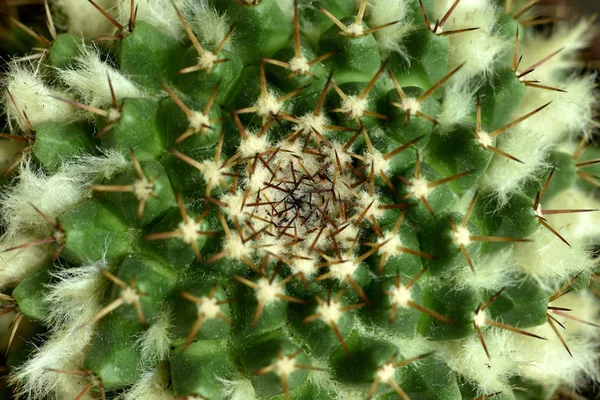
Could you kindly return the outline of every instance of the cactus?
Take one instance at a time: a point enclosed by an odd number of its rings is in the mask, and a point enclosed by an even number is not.
[[[0,281],[2,308],[13,324],[7,330],[9,383],[23,399],[282,399],[541,400],[576,391],[598,378],[598,277],[593,252],[599,236],[599,151],[591,142],[596,95],[593,76],[573,71],[593,32],[591,21],[555,21],[544,32],[533,27],[549,23],[536,1],[464,0],[56,0],[45,4],[48,32],[24,31],[40,42],[33,52],[10,64],[3,80],[2,99],[7,126],[2,141]]]

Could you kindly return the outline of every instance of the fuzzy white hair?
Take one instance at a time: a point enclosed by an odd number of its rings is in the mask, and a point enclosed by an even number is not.
[[[33,126],[46,121],[67,122],[75,120],[77,116],[77,110],[71,105],[54,97],[72,100],[70,95],[50,87],[45,83],[43,75],[35,64],[13,63],[3,81],[2,86],[12,95],[16,105],[12,101],[8,93],[3,93],[2,104],[11,130],[18,128],[23,131],[29,131],[27,124],[21,115],[22,112]]]
[[[175,0],[172,2],[169,0],[136,0],[135,5],[137,8],[137,15],[136,20],[147,22],[162,32],[178,40],[182,36],[184,29],[179,19],[174,5],[181,10],[186,3],[186,0]],[[130,0],[117,0],[115,14],[122,25],[126,25],[130,18]]]
[[[523,56],[521,63],[521,69],[525,69],[549,56],[553,53],[560,50],[560,52],[536,68],[532,75],[542,82],[557,78],[566,71],[572,68],[581,66],[579,53],[588,47],[597,33],[597,30],[590,19],[582,20],[575,24],[562,22],[556,23],[553,34],[548,36],[547,32],[530,35],[523,43],[521,47],[521,53]]]
[[[87,186],[102,179],[106,179],[128,167],[129,163],[122,154],[111,150],[100,156],[85,155],[63,165],[59,169],[54,175],[48,175],[42,170],[37,168],[30,162],[24,162],[20,169],[20,174],[15,184],[0,196],[0,213],[2,217],[2,221],[6,227],[6,235],[10,237],[21,232],[33,232],[37,235],[50,235],[53,228],[47,224],[44,219],[32,206],[36,207],[49,217],[55,219],[63,213],[85,199],[90,196]]]
[[[443,135],[450,128],[455,124],[460,123],[469,119],[475,109],[475,94],[477,90],[477,86],[470,81],[454,81],[445,87],[444,100],[436,117],[441,129],[436,131]]]
[[[44,344],[33,353],[31,357],[12,372],[9,380],[13,383],[19,383],[20,394],[27,399],[37,399],[49,397],[59,399],[76,397],[86,383],[86,378],[52,371],[50,369],[73,371],[82,369],[88,346],[94,336],[94,327],[82,325],[102,307],[102,299],[106,289],[106,280],[99,271],[106,266],[102,261],[94,264],[81,267],[64,269],[54,274],[57,282],[50,285],[46,300],[49,304],[49,312],[44,321],[53,328]],[[84,399],[91,399],[90,395]]]
[[[534,241],[514,244],[513,262],[507,265],[517,271],[524,273],[536,280],[541,286],[551,290],[555,289],[568,278],[582,271],[591,271],[596,267],[596,263],[586,249],[586,243],[580,239],[568,236],[566,238],[572,246],[570,247],[563,243],[551,232],[544,227],[540,227],[530,238]],[[561,233],[566,226],[557,224],[550,216],[548,223]]]
[[[0,289],[14,286],[31,274],[36,271],[49,261],[51,253],[51,248],[47,245],[42,246],[34,246],[7,252],[0,253]],[[0,252],[10,248],[42,239],[42,236],[27,234],[17,234],[13,236],[4,236],[0,241]]]
[[[453,68],[466,62],[465,66],[453,77],[453,81],[463,81],[481,74],[485,75],[491,73],[495,62],[502,52],[510,46],[510,42],[500,36],[497,23],[499,15],[499,10],[493,0],[462,0],[444,26],[444,30],[453,30],[467,28],[480,28],[474,31],[467,32],[450,36],[450,67]],[[455,0],[435,0],[435,9],[440,14],[429,17],[434,21],[441,18],[444,13],[452,6]]]
[[[142,358],[142,362],[146,362],[152,365],[165,359],[169,353],[170,349],[171,339],[170,330],[173,317],[172,313],[173,309],[170,306],[166,306],[155,319],[151,326],[146,330],[142,334],[138,339],[138,344],[141,350]]]
[[[376,39],[383,57],[387,57],[392,52],[397,53],[406,58],[405,49],[402,44],[402,39],[411,27],[410,23],[412,19],[409,1],[405,0],[372,0],[368,3],[366,20],[371,28],[383,25],[392,22],[397,21],[399,22],[374,33]]]
[[[127,390],[117,397],[118,400],[175,400],[175,396],[169,388],[170,381],[168,364],[164,363],[161,363],[156,366],[156,369],[148,371],[143,373],[136,383]]]
[[[224,399],[229,400],[256,400],[257,396],[254,388],[251,381],[245,378],[240,377],[240,379],[227,380],[225,379],[219,378],[219,380],[223,385],[223,393]]]
[[[80,53],[75,59],[75,67],[57,71],[59,79],[84,103],[93,107],[101,108],[111,104],[112,100],[108,78],[110,78],[115,94],[117,98],[132,97],[139,97],[143,94],[133,83],[107,62],[101,60],[100,54],[96,49],[89,47],[83,47]]]
[[[584,240],[592,240],[600,237],[600,212],[592,212],[590,213],[560,214],[553,216],[552,220],[555,225],[563,227],[562,234]],[[600,201],[591,194],[584,191],[576,187],[572,187],[560,193],[550,200],[545,206],[549,209],[593,209],[600,210]]]
[[[60,27],[65,29],[70,33],[81,35],[86,38],[93,38],[115,34],[115,28],[108,19],[103,16],[90,2],[77,0],[54,0],[53,3],[57,23]],[[114,15],[115,0],[97,0],[94,2],[110,14]]]
[[[193,31],[198,37],[201,43],[209,47],[214,48],[220,43],[230,29],[228,18],[225,14],[220,14],[213,8],[209,5],[207,0],[192,2],[188,3],[183,11],[185,12],[187,20]],[[233,38],[231,38],[224,44],[224,49],[229,50],[232,48]]]

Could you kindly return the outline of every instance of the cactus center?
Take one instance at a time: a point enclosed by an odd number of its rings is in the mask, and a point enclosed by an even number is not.
[[[279,300],[279,297],[284,295],[282,288],[275,282],[270,282],[270,280],[266,278],[262,278],[257,281],[256,295],[258,300],[265,303],[269,303],[274,301]]]
[[[316,261],[308,256],[299,256],[295,258],[294,257],[291,267],[293,273],[296,274],[301,273],[307,278],[313,276],[317,271]]]
[[[279,114],[281,108],[281,104],[275,96],[271,92],[267,92],[265,95],[261,95],[258,100],[255,106],[257,109],[257,114],[262,117],[266,117]]]
[[[463,246],[467,246],[472,242],[470,238],[471,236],[470,232],[469,231],[466,227],[462,226],[457,226],[455,231],[454,234],[454,241],[458,244]]]
[[[264,153],[271,147],[269,142],[265,135],[261,136],[256,135],[252,134],[248,134],[246,138],[242,142],[240,147],[238,151],[242,158],[250,158],[254,157],[258,154]]]
[[[308,113],[298,118],[297,126],[297,130],[304,134],[309,134],[314,130],[320,133],[324,133],[326,122],[327,124],[326,117],[321,113],[315,115],[312,113]]]
[[[217,299],[213,298],[206,297],[202,297],[197,305],[198,314],[203,315],[207,318],[211,319],[216,317],[220,312],[220,306],[216,303],[218,303]]]
[[[332,265],[331,264],[330,268],[333,279],[340,281],[345,281],[348,277],[352,277],[358,268],[359,264],[352,260],[346,260]]]
[[[54,238],[56,244],[59,245],[59,246],[64,244],[65,242],[66,236],[64,232],[60,230],[56,230],[53,234],[53,238]]]
[[[188,219],[187,221],[183,221],[178,225],[178,229],[181,235],[183,241],[188,244],[192,244],[197,240],[199,236],[198,231],[202,229],[200,229],[200,223],[199,223],[192,219]]]
[[[357,207],[361,210],[366,210],[366,212],[363,217],[369,219],[373,217],[377,219],[383,216],[384,210],[380,208],[380,201],[376,195],[371,195],[367,192],[362,192],[364,193],[360,193],[361,197],[359,201],[359,206]]]
[[[395,369],[392,363],[386,363],[386,364],[377,370],[377,377],[380,381],[384,382],[388,382],[388,381],[393,379],[395,371]]]
[[[380,255],[386,253],[392,257],[403,253],[398,249],[404,246],[402,242],[399,235],[388,232],[383,237],[378,239],[377,244],[379,245],[378,252]]]
[[[367,107],[368,103],[367,98],[362,98],[358,96],[350,95],[345,97],[342,101],[341,106],[341,110],[351,118],[353,119],[362,117]]]
[[[345,27],[344,33],[349,36],[353,36],[355,37],[362,36],[364,33],[364,29],[362,25],[363,24],[359,24],[353,23]]]
[[[391,288],[390,292],[391,294],[391,300],[393,304],[402,308],[409,308],[409,304],[412,300],[412,296],[409,288],[403,285],[399,285],[398,287],[395,286]]]
[[[332,323],[337,323],[339,319],[343,313],[342,307],[339,302],[331,301],[319,305],[317,311],[321,315],[320,319],[329,324]]]
[[[110,108],[107,112],[107,116],[106,117],[109,122],[111,122],[116,121],[120,119],[121,114],[119,110],[114,108]]]
[[[154,185],[147,178],[143,177],[143,178],[136,180],[133,186],[133,192],[138,200],[146,200],[152,193]]]
[[[120,296],[124,303],[128,304],[132,304],[138,301],[139,299],[139,295],[136,289],[129,286],[122,288],[121,294]]]
[[[478,132],[477,133],[477,140],[482,147],[486,148],[493,145],[493,140],[492,136],[485,132],[481,131],[480,131]]]
[[[189,126],[197,132],[204,128],[210,127],[211,125],[209,117],[203,113],[194,111],[192,111],[192,115],[189,118]]]
[[[198,64],[201,68],[205,70],[209,70],[214,67],[215,63],[218,59],[218,55],[217,55],[210,51],[205,51],[200,55],[198,57]]]
[[[289,62],[290,66],[290,69],[294,72],[301,74],[305,74],[309,72],[310,68],[310,66],[309,62],[306,58],[302,56],[303,57],[296,57],[292,58]]]
[[[293,357],[288,356],[284,356],[278,360],[275,364],[275,370],[279,376],[288,376],[296,370],[296,363]]]
[[[207,182],[211,182],[216,185],[220,183],[223,179],[223,175],[221,171],[221,167],[220,163],[210,160],[206,160],[201,163],[201,172]]]
[[[430,24],[430,28],[431,32],[437,35],[439,35],[443,33],[444,32],[443,27],[438,24]]]
[[[412,184],[409,189],[411,194],[415,197],[419,198],[427,196],[430,190],[428,181],[423,178],[417,178],[412,180]]]
[[[421,107],[421,103],[415,98],[408,98],[402,102],[402,106],[404,111],[409,113],[411,114],[415,114],[420,111]]]
[[[486,320],[487,320],[485,313],[483,310],[479,310],[475,315],[473,319],[474,324],[479,327],[480,327],[486,324]]]
[[[232,234],[226,238],[223,244],[223,250],[228,252],[231,258],[238,260],[240,260],[251,255],[253,249],[247,245],[248,242],[244,242],[240,236],[235,234]]]

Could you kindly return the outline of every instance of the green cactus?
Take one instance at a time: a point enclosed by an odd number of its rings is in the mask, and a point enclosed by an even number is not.
[[[45,47],[10,64],[4,79],[2,99],[7,125],[2,144],[0,290],[9,350],[6,362],[13,393],[27,399],[263,399],[544,400],[581,387],[598,377],[598,303],[591,285],[598,277],[592,251],[600,236],[598,152],[589,139],[596,101],[593,77],[572,73],[573,62],[590,39],[590,21],[555,23],[550,35],[531,28],[545,21],[530,1],[470,0],[59,0],[47,5],[47,37],[30,32]]]

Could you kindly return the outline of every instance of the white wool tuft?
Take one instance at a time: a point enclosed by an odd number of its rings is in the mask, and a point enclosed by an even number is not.
[[[514,261],[510,264],[516,271],[524,273],[535,279],[543,287],[554,289],[570,277],[581,271],[593,271],[596,264],[580,239],[568,236],[564,237],[572,245],[571,249],[552,233],[544,227],[540,227],[530,238],[533,242],[515,243],[514,248]],[[549,224],[560,233],[564,230],[564,225],[555,224],[551,215],[548,219]]]
[[[120,99],[127,97],[138,97],[142,96],[141,91],[137,89],[133,83],[107,62],[101,60],[100,55],[98,51],[89,47],[84,47],[79,55],[75,60],[75,67],[57,71],[60,79],[66,85],[80,98],[82,102],[93,107],[101,108],[110,105],[112,101],[107,75],[109,76],[117,98]]]
[[[499,35],[497,22],[499,14],[495,0],[463,0],[458,5],[451,16],[443,27],[444,31],[478,27],[478,30],[463,33],[450,36],[450,67],[453,68],[466,62],[465,66],[453,77],[453,81],[462,81],[480,74],[487,74],[491,71],[498,56],[505,50],[510,47],[510,42]],[[434,21],[442,17],[455,1],[453,0],[435,0],[437,14],[430,15],[430,19]]]
[[[586,132],[591,124],[597,102],[595,95],[595,87],[591,76],[581,78],[573,77],[562,80],[554,80],[543,83],[564,89],[567,93],[528,88],[525,96],[512,120],[534,110],[551,101],[550,105],[538,113],[499,136],[497,144],[499,148],[523,161],[523,164],[495,155],[483,178],[483,185],[496,191],[500,198],[504,198],[511,192],[518,189],[537,169],[543,166],[545,157],[549,150],[565,139],[574,134]]]
[[[34,127],[38,124],[46,121],[65,122],[74,121],[77,117],[77,111],[75,107],[64,102],[51,97],[52,96],[67,99],[73,99],[69,95],[51,88],[44,82],[42,74],[33,64],[27,65],[23,63],[13,63],[11,67],[3,81],[2,86],[11,93],[20,111],[24,113]],[[2,104],[11,130],[17,127],[24,132],[29,130],[26,123],[20,115],[7,93],[3,93]]]
[[[600,237],[600,212],[593,212],[589,213],[559,214],[552,217],[553,223],[563,227],[562,233],[570,237],[575,237],[583,239],[594,239]],[[572,187],[560,193],[549,201],[545,207],[549,209],[600,209],[600,201],[596,199],[593,195],[575,187]]]
[[[184,29],[180,21],[175,8],[170,0],[136,0],[135,5],[137,8],[137,21],[143,21],[149,23],[162,32],[174,38],[178,39],[182,36]],[[130,0],[117,0],[117,8],[116,12],[117,18],[122,25],[126,26],[130,17]],[[174,2],[178,9],[182,8],[186,2],[183,0],[175,0]]]
[[[49,261],[52,251],[48,245],[37,246],[0,253],[0,289],[14,286],[40,268],[44,264]],[[5,236],[0,242],[0,251],[20,245],[33,242],[42,238],[38,235],[20,234],[9,237]]]
[[[26,162],[21,165],[21,172],[16,183],[0,195],[0,212],[8,237],[20,232],[32,231],[39,235],[49,235],[53,229],[35,210],[30,204],[33,204],[49,217],[55,219],[90,195],[86,186],[101,179],[108,179],[114,174],[128,167],[129,163],[120,153],[113,151],[107,151],[101,156],[83,156],[63,165],[54,175],[48,176],[40,169],[35,169],[32,163]]]
[[[444,98],[437,116],[432,116],[437,119],[441,128],[440,133],[442,134],[454,124],[463,123],[472,115],[475,108],[475,95],[476,89],[475,85],[469,84],[461,81],[457,81],[445,86]]]
[[[505,249],[476,258],[471,254],[474,264],[475,274],[471,269],[465,260],[463,267],[457,271],[452,270],[451,274],[452,279],[457,283],[457,288],[471,287],[478,290],[497,291],[506,286],[514,282],[514,269],[509,266],[514,263],[512,247],[506,247]]]
[[[106,288],[106,281],[100,273],[103,263],[100,262],[89,266],[65,269],[54,274],[58,281],[50,286],[50,291],[46,298],[49,303],[49,313],[45,322],[54,328],[45,344],[34,352],[29,359],[14,370],[10,378],[11,383],[19,383],[20,392],[26,399],[55,398],[75,398],[87,383],[87,378],[53,372],[48,369],[82,370],[87,348],[94,336],[94,327],[82,325],[102,307],[102,298]],[[86,400],[92,398],[87,395]]]
[[[47,300],[52,306],[46,318],[47,325],[68,328],[76,333],[85,322],[94,315],[101,305],[102,296],[107,284],[100,271],[107,266],[103,260],[90,265],[74,268],[66,268],[52,274],[58,281],[50,286],[50,290],[47,296]]]
[[[462,375],[469,381],[475,384],[481,394],[499,392],[510,391],[510,385],[507,378],[518,374],[519,366],[529,361],[525,355],[515,349],[514,342],[518,334],[494,328],[482,330],[491,358],[488,358],[479,340],[475,334],[466,339],[458,341],[447,341],[433,342],[437,350],[436,354],[442,358],[452,370]],[[528,347],[534,348],[542,341],[526,337]]]
[[[170,332],[173,316],[173,309],[167,305],[156,318],[152,324],[138,339],[138,343],[140,347],[143,362],[148,362],[153,365],[160,361],[164,360],[169,354],[171,341]]]
[[[229,21],[226,15],[221,15],[213,8],[208,5],[208,1],[204,0],[186,4],[186,8],[183,10],[187,17],[186,19],[202,44],[210,48],[216,48],[230,29]],[[232,48],[232,37],[225,44],[224,49],[229,50]]]
[[[544,84],[550,79],[556,79],[562,72],[579,65],[579,53],[584,50],[591,44],[592,40],[597,32],[593,25],[591,20],[582,20],[573,26],[569,23],[559,22],[555,25],[554,33],[548,36],[547,32],[534,34],[526,39],[521,46],[521,51],[523,58],[520,69],[524,70],[562,48],[563,50],[535,69],[531,75],[538,79]]]
[[[371,28],[383,25],[392,22],[399,21],[399,22],[374,33],[380,49],[385,58],[391,52],[395,52],[406,57],[405,50],[402,44],[403,37],[411,27],[411,11],[409,5],[411,1],[405,0],[372,0],[368,3],[366,20]]]
[[[600,322],[600,303],[594,293],[588,290],[571,291],[551,303],[551,306],[568,308],[574,311],[566,312],[566,314],[575,316],[581,320],[596,323]],[[553,313],[553,316],[559,320],[566,328],[569,335],[574,336],[588,337],[597,339],[598,328],[593,326],[576,321],[570,320],[559,315]]]
[[[135,384],[126,391],[117,397],[118,400],[175,400],[176,398],[169,388],[170,384],[169,379],[169,375],[168,364],[164,363],[159,364],[155,370],[144,372]]]
[[[570,387],[576,387],[588,380],[600,378],[598,374],[598,361],[600,357],[597,331],[585,336],[572,335],[569,331],[569,326],[565,331],[558,327],[574,357],[569,356],[548,323],[527,330],[548,339],[547,341],[536,340],[535,345],[530,341],[535,340],[521,335],[516,335],[513,340],[515,352],[519,352],[521,357],[525,358],[528,362],[520,367],[520,373],[523,377],[534,380],[541,384],[552,382]],[[572,314],[577,317],[577,308]],[[557,318],[562,322],[565,318]]]
[[[241,377],[236,380],[228,380],[220,378],[219,377],[219,381],[223,384],[223,395],[224,400],[256,400],[257,396],[251,381],[248,378]]]
[[[54,0],[53,3],[59,13],[64,15],[65,19],[64,24],[69,33],[80,35],[86,38],[94,38],[104,36],[113,35],[116,29],[94,6],[87,1],[73,0]],[[114,9],[116,0],[95,0],[97,4],[112,15],[114,15]],[[59,15],[57,21],[61,19]]]

